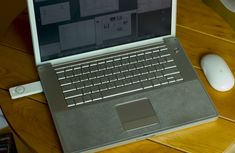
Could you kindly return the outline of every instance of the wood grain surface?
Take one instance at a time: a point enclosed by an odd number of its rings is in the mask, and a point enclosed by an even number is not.
[[[160,136],[149,138],[152,140],[168,146],[182,150],[186,152],[205,153],[221,153],[226,150],[229,145],[235,140],[235,132],[231,129],[235,129],[235,125],[234,122],[222,119],[217,119],[219,120],[209,123],[205,124],[191,128],[182,130],[168,134],[167,134]]]
[[[235,75],[235,33],[229,25],[218,15],[199,0],[178,0],[177,34],[196,71],[213,101],[220,114],[220,118],[216,121],[198,126],[163,135],[152,137],[148,139],[103,151],[103,153],[166,153],[170,152],[175,153],[182,152],[205,153],[217,153],[222,152],[235,141],[235,88],[228,92],[221,93],[216,91],[210,87],[200,67],[200,59],[204,54],[213,53],[218,54],[224,58]],[[59,142],[44,95],[40,94],[12,101],[7,90],[9,87],[30,82],[37,81],[38,77],[33,55],[30,33],[27,16],[24,12],[9,28],[5,37],[0,43],[0,104],[7,119],[11,127],[15,133],[23,143],[28,145],[34,152],[43,153],[59,153],[61,150]]]

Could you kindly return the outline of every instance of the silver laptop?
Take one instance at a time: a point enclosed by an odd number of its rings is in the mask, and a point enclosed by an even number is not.
[[[175,35],[176,27],[176,0],[50,0],[28,0],[28,5],[36,64],[40,78],[63,150],[66,153],[93,152],[144,138],[149,136],[203,123],[216,119],[218,115],[208,95],[204,89],[177,39]]]

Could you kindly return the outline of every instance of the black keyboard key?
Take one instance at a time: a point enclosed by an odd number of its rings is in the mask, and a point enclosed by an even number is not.
[[[72,84],[72,83],[71,79],[67,78],[64,79],[60,80],[59,81],[61,86],[68,85],[68,84]]]
[[[92,92],[91,97],[93,101],[101,100],[102,99],[102,95],[98,92],[97,93],[93,93]]]
[[[76,90],[76,86],[74,84],[71,84],[63,86],[62,87],[63,92],[67,92]]]
[[[159,80],[158,79],[158,78],[151,80],[153,84],[154,87],[159,86],[161,85]]]
[[[84,104],[84,100],[83,100],[82,96],[77,96],[79,97],[75,97],[74,100],[75,104],[78,105]]]
[[[152,82],[147,80],[147,81],[142,82],[142,87],[145,89],[152,88],[153,87],[153,83]]]
[[[72,107],[75,106],[75,102],[74,99],[67,99],[66,102],[68,107]]]

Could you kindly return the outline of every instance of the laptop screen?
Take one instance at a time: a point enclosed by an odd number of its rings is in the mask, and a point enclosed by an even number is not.
[[[55,59],[72,55],[119,45],[130,43],[171,34],[171,24],[172,0],[34,0],[34,6],[39,44],[41,60],[44,61]]]

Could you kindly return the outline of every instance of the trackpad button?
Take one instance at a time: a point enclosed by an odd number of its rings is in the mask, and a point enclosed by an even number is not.
[[[120,104],[116,106],[116,110],[117,112],[123,127],[126,130],[130,130],[155,124],[159,123],[159,121],[153,108],[148,98],[142,98],[144,99],[140,99],[124,103]]]

